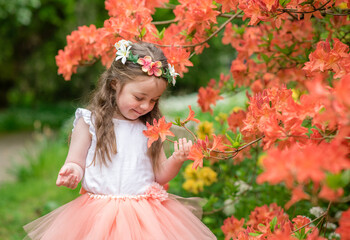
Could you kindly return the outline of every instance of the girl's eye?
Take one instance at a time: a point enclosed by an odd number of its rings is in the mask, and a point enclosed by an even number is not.
[[[154,103],[158,102],[158,99],[154,100],[152,98],[151,102]]]
[[[142,98],[140,98],[136,96],[134,96],[137,101],[142,101]]]

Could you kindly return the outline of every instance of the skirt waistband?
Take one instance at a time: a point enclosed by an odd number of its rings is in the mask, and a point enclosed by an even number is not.
[[[160,201],[164,201],[164,200],[168,199],[168,194],[164,189],[162,186],[155,182],[148,187],[144,194],[138,195],[112,195],[96,194],[89,192],[87,192],[90,198],[97,199],[110,199],[131,200],[142,200],[147,199],[145,200],[152,199],[156,199]]]

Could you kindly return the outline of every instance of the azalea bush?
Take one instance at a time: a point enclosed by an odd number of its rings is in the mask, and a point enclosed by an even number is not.
[[[149,144],[158,139],[176,141],[170,129],[171,125],[177,125],[190,133],[195,142],[188,157],[194,162],[183,170],[183,189],[193,195],[198,195],[208,200],[204,220],[219,238],[233,239],[350,239],[350,211],[348,207],[350,184],[350,39],[349,22],[350,2],[343,0],[216,0],[182,0],[170,3],[165,0],[125,1],[105,0],[105,6],[109,16],[100,29],[93,25],[80,27],[67,36],[67,45],[55,56],[59,74],[69,81],[79,66],[93,64],[99,59],[107,68],[116,56],[115,43],[121,39],[151,42],[162,48],[168,60],[179,74],[177,81],[193,66],[190,58],[210,47],[210,39],[220,36],[223,45],[232,45],[232,57],[229,70],[199,89],[197,102],[202,112],[208,114],[200,119],[195,118],[195,114],[190,105],[188,117],[183,120],[179,118],[171,123],[163,118],[147,124],[148,130],[144,132],[149,139]],[[228,111],[212,116],[217,101],[243,92],[247,95],[246,107],[233,107]],[[157,8],[166,8],[173,12],[175,18],[164,21],[152,21]],[[198,125],[195,129],[187,126],[192,122]]]

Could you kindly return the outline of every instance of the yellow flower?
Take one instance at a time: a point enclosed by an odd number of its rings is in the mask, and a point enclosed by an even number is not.
[[[257,162],[260,167],[263,167],[263,162],[264,160],[267,156],[267,154],[262,154],[258,157],[258,161]]]
[[[235,113],[241,110],[243,110],[241,107],[237,106],[233,108],[233,112],[235,112]]]
[[[198,172],[198,178],[202,180],[206,186],[210,186],[213,183],[217,181],[217,173],[210,168],[208,167],[202,167]]]
[[[298,89],[294,89],[293,87],[292,92],[292,98],[293,98],[295,102],[299,102],[301,95],[305,94],[307,92],[305,91],[301,91]]]
[[[200,139],[205,140],[205,138],[207,135],[210,139],[213,133],[214,133],[213,124],[212,122],[204,121],[198,125],[197,135]]]
[[[187,165],[184,171],[184,175],[185,179],[196,179],[197,177],[197,170],[193,169],[192,166],[194,164],[190,164],[188,165]]]
[[[189,164],[185,169],[184,174],[184,178],[187,180],[183,183],[182,187],[187,191],[197,194],[202,191],[203,191],[204,187],[205,186],[209,186],[215,182],[217,181],[217,173],[210,168],[208,167],[204,167],[200,169],[196,170],[192,169],[193,164]]]
[[[222,124],[227,121],[228,115],[225,113],[220,112],[215,118],[215,121],[220,122],[218,123]]]
[[[204,182],[202,181],[192,179],[188,179],[182,185],[185,190],[191,192],[195,194],[197,194],[202,191],[203,191],[204,186]]]
[[[338,6],[340,9],[347,9],[347,3],[345,2],[340,3]]]

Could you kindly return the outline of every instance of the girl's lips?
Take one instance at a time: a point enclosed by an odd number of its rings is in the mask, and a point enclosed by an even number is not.
[[[142,115],[142,114],[134,109],[132,110],[135,111],[137,114]]]

